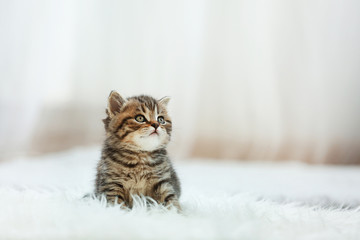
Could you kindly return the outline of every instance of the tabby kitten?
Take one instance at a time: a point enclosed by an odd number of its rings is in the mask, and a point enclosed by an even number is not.
[[[180,210],[179,199],[181,190],[179,180],[167,154],[166,147],[170,140],[172,128],[172,123],[166,109],[169,99],[167,97],[157,100],[149,96],[141,95],[128,98],[125,101],[116,91],[112,91],[108,99],[107,118],[103,120],[106,132],[106,139],[103,146],[101,158],[98,164],[97,169],[95,192],[97,196],[104,195],[109,203],[113,203],[116,201],[124,204],[131,209],[133,202],[132,195],[141,195],[150,197],[159,203],[169,207],[174,206]]]

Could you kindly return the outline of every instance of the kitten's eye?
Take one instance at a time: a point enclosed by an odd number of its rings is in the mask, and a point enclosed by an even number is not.
[[[144,122],[145,122],[145,117],[142,115],[137,115],[135,118],[136,121],[141,123]]]
[[[157,120],[160,124],[165,124],[166,122],[163,117],[159,116]]]

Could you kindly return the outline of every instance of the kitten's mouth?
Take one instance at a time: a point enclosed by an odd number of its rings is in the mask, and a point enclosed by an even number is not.
[[[159,135],[157,131],[155,131],[151,133],[150,136],[157,135]]]

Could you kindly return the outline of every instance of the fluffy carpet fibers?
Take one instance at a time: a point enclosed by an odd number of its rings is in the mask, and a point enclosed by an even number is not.
[[[179,173],[182,183],[183,194],[181,198],[183,212],[179,214],[155,204],[148,209],[142,198],[137,198],[135,206],[132,210],[125,210],[117,206],[107,206],[105,201],[82,197],[92,190],[96,162],[99,156],[98,149],[82,149],[35,159],[24,159],[0,164],[0,239],[327,239],[360,239],[360,210],[359,205],[360,167],[330,167],[310,166],[299,164],[282,164],[215,162],[203,160],[181,162],[176,160],[175,166]]]

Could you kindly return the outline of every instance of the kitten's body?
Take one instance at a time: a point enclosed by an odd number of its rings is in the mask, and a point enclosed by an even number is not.
[[[178,200],[180,196],[180,183],[167,154],[166,147],[170,139],[171,131],[171,121],[166,110],[166,105],[169,99],[163,99],[158,101],[148,96],[141,96],[129,98],[125,102],[118,93],[112,92],[109,97],[109,105],[107,110],[108,116],[104,121],[107,135],[102,151],[102,155],[97,168],[96,185],[95,191],[97,195],[104,194],[109,202],[114,202],[116,198],[119,203],[123,202],[126,206],[131,207],[133,202],[132,195],[141,195],[150,197],[158,202],[168,206],[172,205],[180,209]],[[144,120],[140,123],[137,119]]]

